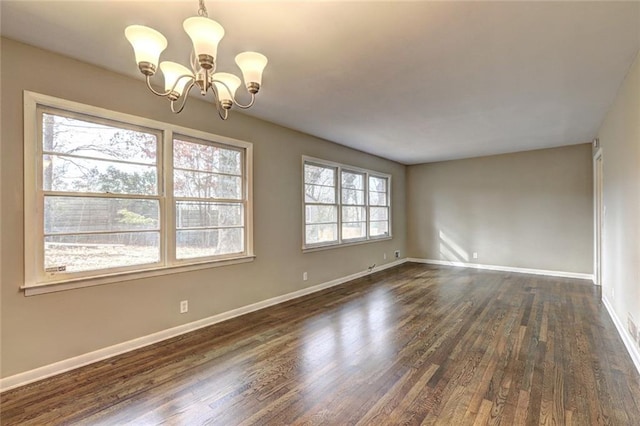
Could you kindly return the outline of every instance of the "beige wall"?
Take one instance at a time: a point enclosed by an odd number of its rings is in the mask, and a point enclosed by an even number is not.
[[[591,147],[588,143],[574,146],[411,166],[407,169],[408,229],[407,243],[408,256],[417,258],[580,273],[592,273],[593,236]],[[477,260],[472,258],[473,251],[478,253]]]
[[[170,113],[167,102],[150,94],[142,81],[2,38],[1,192],[1,233],[2,257],[1,284],[2,378],[48,364],[300,289],[365,270],[372,263],[382,264],[392,261],[394,249],[405,253],[405,166],[236,113],[226,123],[219,120],[212,105],[192,99],[181,116]],[[28,297],[18,289],[23,283],[23,89],[117,111],[150,118],[254,143],[254,172],[255,262]],[[303,254],[301,249],[301,155],[307,155],[393,174],[393,240]],[[179,300],[189,299],[189,314],[178,314]],[[303,270],[308,272],[310,279],[304,283],[301,279]]]
[[[602,267],[603,296],[611,303],[617,316],[626,328],[629,314],[633,317],[636,325],[640,325],[640,55],[638,55],[599,131],[603,162],[603,191],[606,213],[604,218]]]

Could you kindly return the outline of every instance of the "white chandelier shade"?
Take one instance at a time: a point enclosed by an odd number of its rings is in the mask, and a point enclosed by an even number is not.
[[[236,63],[242,71],[244,80],[261,84],[262,76],[263,71],[267,64],[267,58],[262,54],[255,52],[244,52],[237,55],[235,58]]]
[[[167,40],[160,32],[148,27],[140,25],[131,25],[125,29],[125,36],[134,48],[136,60],[138,64],[145,62],[157,67],[160,55],[166,48],[168,44]]]
[[[208,56],[212,58],[217,58],[217,53],[218,45],[224,36],[224,30],[222,26],[215,21],[208,18],[199,16],[186,19],[183,24],[183,28],[192,40],[194,51],[197,57],[204,55]]]
[[[193,73],[189,69],[182,65],[175,62],[167,61],[163,61],[160,65],[160,69],[163,73],[166,91],[176,91],[178,97],[183,95],[185,87],[190,81],[190,79],[186,77],[194,78]]]
[[[159,67],[164,77],[164,92],[158,92],[151,85],[150,79],[156,73],[161,54],[167,47],[167,39],[159,32],[152,28],[140,25],[131,25],[125,29],[125,36],[134,49],[135,57],[140,72],[145,75],[147,86],[155,95],[166,97],[170,102],[171,110],[175,113],[179,113],[184,109],[189,91],[197,85],[203,97],[210,89],[214,95],[216,108],[220,117],[225,121],[228,117],[228,112],[233,105],[245,109],[251,107],[255,102],[255,97],[262,85],[262,75],[268,61],[264,55],[256,52],[244,52],[237,55],[235,61],[242,73],[246,89],[251,98],[249,104],[242,104],[237,101],[235,95],[242,82],[237,76],[227,73],[216,73],[218,46],[225,33],[221,25],[207,16],[204,0],[199,0],[200,7],[197,16],[187,18],[182,25],[192,42],[191,69],[175,62],[167,61],[160,62]]]
[[[220,72],[213,75],[214,82],[220,101],[224,103],[226,101],[232,102],[235,96],[235,93],[241,84],[241,80],[236,76],[232,74]]]

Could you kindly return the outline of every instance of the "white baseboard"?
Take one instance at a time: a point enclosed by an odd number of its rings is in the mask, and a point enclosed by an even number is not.
[[[616,328],[638,372],[640,375],[640,352],[634,341],[627,331],[622,322],[618,317],[615,312],[615,311],[610,303],[607,298],[603,296],[602,300],[604,305]]]
[[[363,271],[313,286],[235,309],[196,321],[164,330],[145,336],[70,358],[8,377],[0,379],[0,392],[2,392],[40,380],[140,348],[233,318],[313,293],[386,269],[405,263],[407,259],[402,259],[376,267],[371,271]]]
[[[454,266],[487,270],[492,270],[510,272],[531,274],[558,277],[583,279],[593,281],[593,275],[591,274],[547,270],[523,268],[494,265],[489,265],[451,261],[428,259],[412,258],[408,258],[406,262],[411,262],[449,266]]]

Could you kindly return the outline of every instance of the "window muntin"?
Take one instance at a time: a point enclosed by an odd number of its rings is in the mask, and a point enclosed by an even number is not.
[[[304,249],[345,244],[376,239],[390,236],[389,197],[389,188],[390,176],[339,164],[305,157],[303,161],[304,211]]]
[[[253,258],[251,199],[251,144],[151,120],[132,116],[25,91],[25,288],[28,294],[35,287],[63,285],[65,289],[121,280],[121,274],[126,273],[129,277],[155,275],[182,270],[241,262]],[[206,156],[176,157],[175,163],[180,172],[204,173],[217,188],[203,194],[193,182],[202,175],[191,175],[185,178],[185,197],[174,197],[172,141],[178,139],[204,152],[223,149],[228,161],[206,162]],[[176,258],[178,238],[178,225],[187,233],[195,233],[207,245],[183,250],[184,258]],[[206,211],[199,223],[185,217],[184,210]],[[215,239],[222,243],[222,251],[209,243]],[[176,213],[182,211],[182,222],[178,223]]]
[[[173,141],[174,175],[173,187],[174,191],[176,226],[176,256],[177,260],[241,254],[245,252],[243,167],[244,161],[242,151],[178,135]]]

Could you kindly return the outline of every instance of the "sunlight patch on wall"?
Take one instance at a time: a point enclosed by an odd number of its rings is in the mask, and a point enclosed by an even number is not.
[[[450,237],[441,230],[439,232],[440,249],[440,253],[441,257],[445,260],[451,261],[468,262],[469,260],[469,256],[468,252],[464,249]]]

